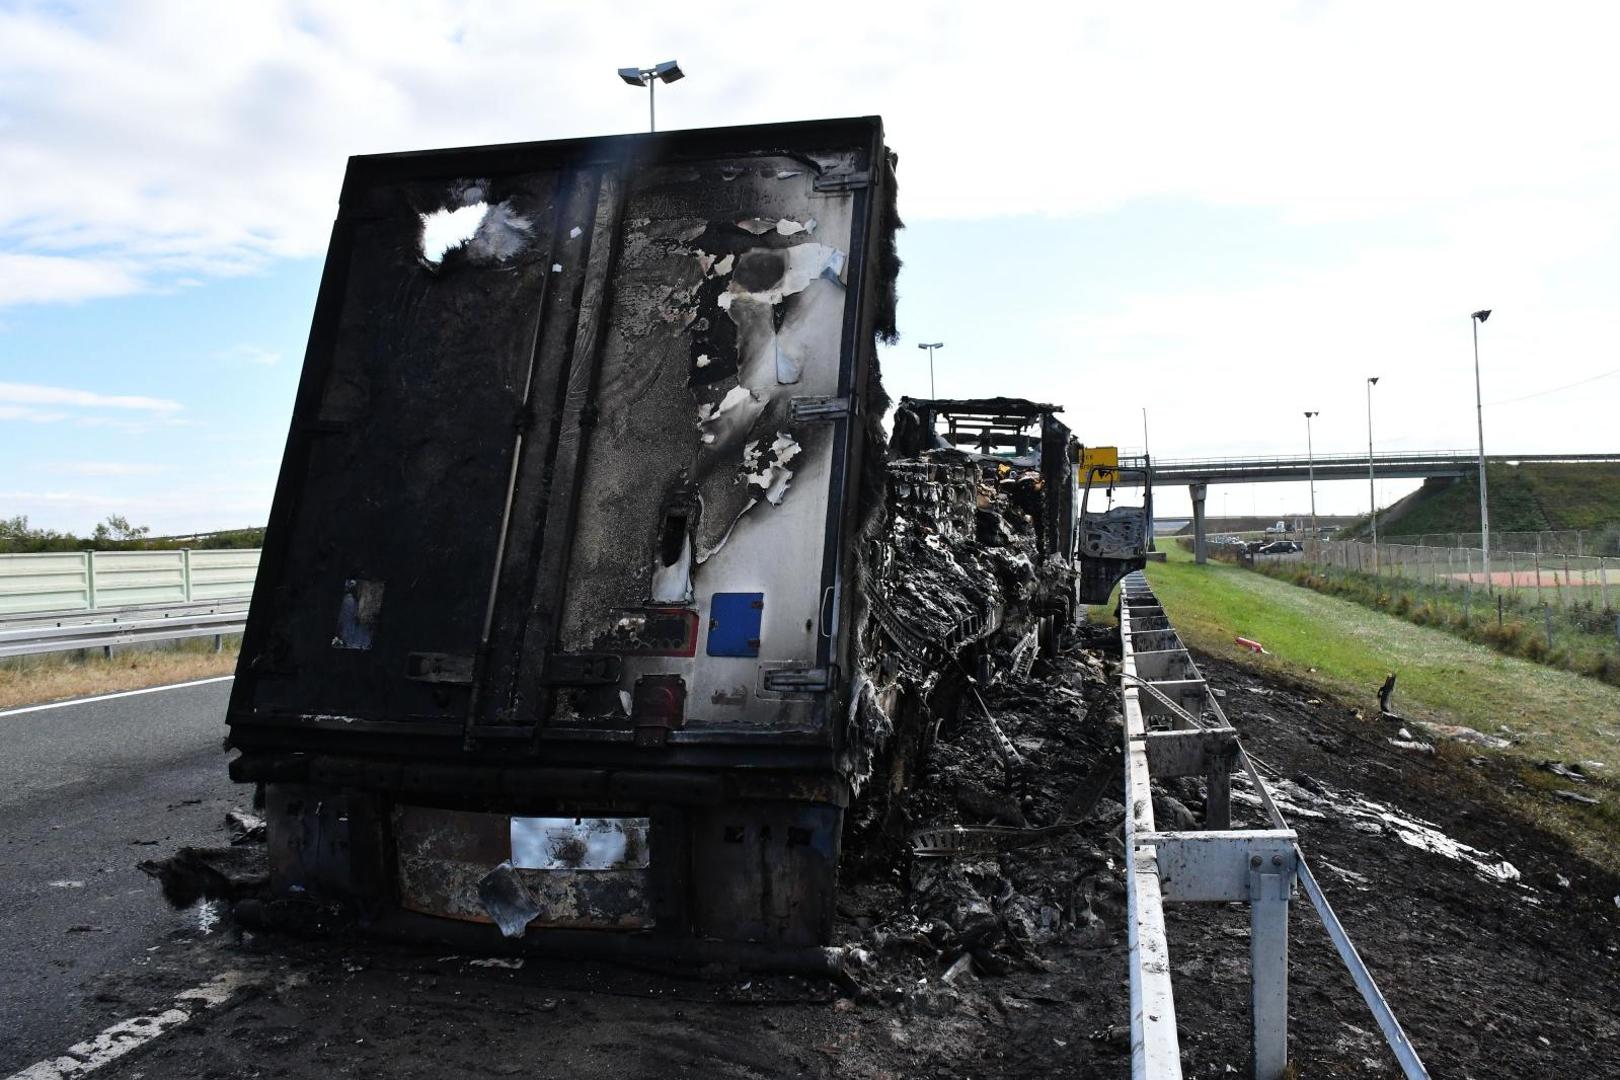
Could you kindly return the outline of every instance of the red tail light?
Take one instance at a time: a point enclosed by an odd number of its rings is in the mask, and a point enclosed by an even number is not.
[[[686,690],[683,678],[676,675],[649,675],[637,680],[632,695],[631,718],[636,728],[636,745],[641,746],[663,746],[667,741],[668,731],[683,727]]]

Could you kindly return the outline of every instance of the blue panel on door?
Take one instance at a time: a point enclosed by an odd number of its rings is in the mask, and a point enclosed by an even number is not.
[[[758,657],[760,652],[760,638],[764,600],[764,593],[714,593],[711,599],[708,637],[706,650],[708,655],[719,657]]]

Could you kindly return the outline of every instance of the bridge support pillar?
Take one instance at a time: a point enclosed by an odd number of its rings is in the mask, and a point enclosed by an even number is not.
[[[1207,563],[1207,553],[1205,519],[1205,503],[1207,484],[1202,481],[1188,485],[1192,500],[1194,533],[1194,546],[1195,562],[1200,565]]]

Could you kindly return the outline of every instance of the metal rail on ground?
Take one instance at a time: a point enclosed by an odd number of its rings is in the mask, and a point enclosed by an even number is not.
[[[1292,831],[1272,801],[1255,762],[1247,754],[1141,571],[1127,576],[1121,584],[1120,626],[1123,651],[1122,692],[1125,720],[1126,841],[1133,1080],[1180,1080],[1182,1070],[1163,903],[1248,903],[1250,912],[1252,1063],[1256,1080],[1276,1080],[1286,1073],[1288,1004],[1287,937],[1289,909],[1297,882],[1313,903],[1335,946],[1408,1079],[1428,1078],[1427,1072],[1310,871]],[[1202,775],[1208,784],[1203,830],[1157,830],[1152,801],[1153,780]],[[1239,769],[1248,775],[1267,813],[1272,828],[1232,829],[1230,817],[1230,776]]]

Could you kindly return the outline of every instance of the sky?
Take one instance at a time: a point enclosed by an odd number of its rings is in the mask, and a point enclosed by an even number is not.
[[[1600,3],[878,4],[826,0],[812,8],[644,3],[0,3],[0,515],[82,533],[113,512],[169,535],[265,521],[347,155],[641,131],[646,97],[613,76],[618,67],[678,58],[688,77],[659,93],[659,126],[672,129],[879,113],[900,160],[902,341],[882,354],[893,395],[929,393],[925,341],[943,341],[934,377],[941,396],[1009,394],[1059,402],[1083,442],[1141,448],[1144,407],[1154,457],[1304,453],[1308,409],[1321,452],[1367,446],[1366,377],[1376,375],[1372,434],[1379,450],[1474,448],[1476,439],[1470,311],[1494,309],[1479,338],[1487,449],[1499,453],[1620,451],[1620,66],[1612,61],[1620,10]],[[1306,510],[1304,484],[1214,487],[1210,512],[1281,514]],[[1364,511],[1364,482],[1318,484],[1321,513]],[[1185,492],[1164,490],[1160,513],[1185,511]],[[1413,489],[1415,481],[1380,482],[1382,503]]]

